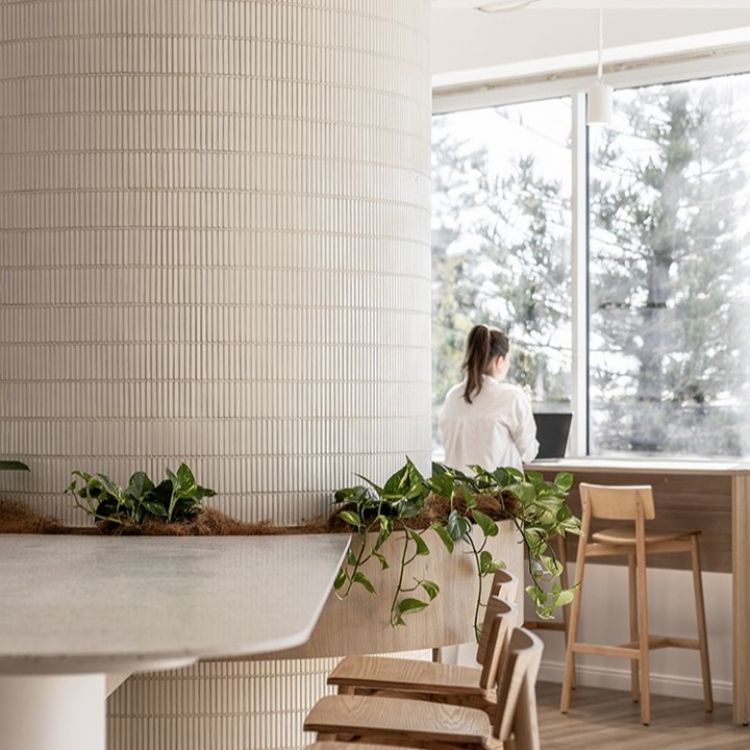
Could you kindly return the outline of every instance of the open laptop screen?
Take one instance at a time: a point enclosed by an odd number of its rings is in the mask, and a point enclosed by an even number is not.
[[[572,413],[534,413],[537,430],[537,439],[540,446],[537,458],[564,458],[572,417]]]

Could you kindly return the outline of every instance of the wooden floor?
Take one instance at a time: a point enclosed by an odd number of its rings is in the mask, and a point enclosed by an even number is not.
[[[539,683],[537,693],[542,750],[692,750],[750,750],[750,727],[734,727],[731,722],[731,706],[717,703],[714,714],[705,714],[702,702],[652,695],[651,726],[641,726],[638,705],[631,702],[629,693],[580,687],[573,691],[571,710],[566,717],[559,712],[560,684]]]

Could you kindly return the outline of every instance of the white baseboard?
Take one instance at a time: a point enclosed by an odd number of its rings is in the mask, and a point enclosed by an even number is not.
[[[596,666],[578,665],[576,671],[577,682],[582,686],[593,687],[625,691],[630,691],[630,670],[623,668],[609,668]],[[698,678],[654,673],[650,674],[650,687],[653,694],[692,699],[702,700],[702,681]],[[539,673],[539,681],[562,683],[564,667],[562,662],[543,661]],[[714,701],[720,703],[732,703],[732,682],[713,680],[712,684]]]

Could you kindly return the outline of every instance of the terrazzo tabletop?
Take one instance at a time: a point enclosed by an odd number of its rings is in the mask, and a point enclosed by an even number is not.
[[[97,537],[34,535],[0,535],[0,674],[65,674],[148,670],[179,667],[207,657],[263,654],[303,644],[309,637],[331,589],[336,574],[350,541],[346,534],[316,535],[220,537]]]

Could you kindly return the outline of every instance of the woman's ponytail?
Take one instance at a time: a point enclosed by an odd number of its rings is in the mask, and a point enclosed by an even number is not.
[[[463,396],[466,401],[471,404],[471,398],[481,391],[483,382],[482,378],[489,366],[492,359],[506,356],[509,350],[509,342],[505,333],[495,328],[490,328],[484,325],[475,325],[470,332],[467,341],[463,369],[467,372],[466,385]]]

